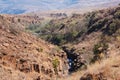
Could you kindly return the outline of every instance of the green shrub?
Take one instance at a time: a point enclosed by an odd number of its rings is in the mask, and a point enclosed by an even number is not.
[[[120,20],[118,19],[112,19],[110,23],[106,25],[108,26],[107,27],[104,32],[104,33],[108,35],[112,35],[116,33],[120,28],[119,24],[120,26]]]
[[[57,68],[58,67],[60,63],[58,59],[59,58],[55,58],[55,60],[54,58],[52,62],[54,70],[56,74],[58,73]]]
[[[116,32],[117,28],[117,27],[116,23],[111,23],[109,26],[109,31],[108,31],[110,35]]]
[[[103,58],[103,55],[106,55],[106,51],[108,48],[108,44],[103,42],[101,42],[95,45],[94,46],[93,50],[94,56],[92,60],[92,62],[98,61],[99,60]],[[102,55],[102,56],[101,57],[101,55]]]
[[[98,54],[102,53],[106,50],[108,49],[108,44],[106,43],[101,43],[103,42],[96,44],[93,49],[93,51],[95,55]]]
[[[114,14],[115,18],[120,18],[120,10],[119,10]]]
[[[90,13],[86,16],[86,21],[88,22],[87,26],[89,27],[93,24],[95,23],[94,19],[96,15],[96,13],[94,12]]]
[[[65,34],[65,40],[70,41],[72,41],[77,37],[78,33],[77,31],[71,31],[73,32],[69,32]]]
[[[25,29],[34,30],[39,26],[35,25],[31,24],[31,26],[30,24],[28,28]]]
[[[39,52],[43,52],[43,50],[44,49],[40,48],[35,49]]]
[[[64,39],[64,35],[60,34],[55,34],[57,35],[53,35],[50,41],[51,42],[57,45],[59,45],[63,43],[64,42],[63,37]]]

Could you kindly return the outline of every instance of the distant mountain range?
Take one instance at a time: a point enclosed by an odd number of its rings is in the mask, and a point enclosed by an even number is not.
[[[120,0],[0,0],[0,13],[11,14],[19,14],[29,12],[41,11],[52,10],[67,9],[84,9],[84,7],[98,6],[105,5],[103,6],[108,6],[112,4],[112,5],[120,3]]]

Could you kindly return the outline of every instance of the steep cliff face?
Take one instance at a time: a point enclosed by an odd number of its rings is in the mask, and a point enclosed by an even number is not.
[[[6,75],[6,77],[2,76],[0,78],[2,80],[6,79],[13,80],[21,80],[26,79],[26,77],[30,78],[32,80],[50,80],[51,78],[55,79],[56,76],[62,77],[68,74],[68,69],[67,58],[65,52],[60,49],[59,48],[48,43],[40,39],[39,39],[32,35],[24,32],[21,28],[14,26],[10,26],[11,24],[15,25],[15,24],[10,22],[6,17],[0,17],[0,62],[1,70],[3,71],[3,74],[7,74]],[[8,78],[10,77],[8,76],[13,75],[16,73],[16,75],[15,79],[14,77],[12,78]],[[23,74],[25,74],[22,78],[18,78]],[[10,71],[12,73],[9,74],[6,73]],[[9,70],[5,68],[10,68],[10,70]],[[13,74],[11,71],[15,71]],[[5,71],[7,72],[4,73],[4,70]],[[2,75],[2,73],[0,73],[0,75]],[[17,74],[16,71],[18,72]],[[28,78],[27,80],[29,80]]]

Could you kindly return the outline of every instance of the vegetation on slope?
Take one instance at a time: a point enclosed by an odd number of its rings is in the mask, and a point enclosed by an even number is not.
[[[82,37],[83,35],[83,38],[85,34],[89,34],[93,32],[100,31],[104,32],[102,33],[104,34],[111,35],[115,33],[119,28],[120,21],[119,20],[119,15],[120,11],[118,6],[117,8],[105,10],[96,11],[96,12],[89,13],[82,15],[74,14],[69,18],[65,18],[57,20],[51,20],[47,25],[46,23],[45,27],[33,25],[28,27],[27,29],[32,30],[40,36],[38,37],[40,37],[54,44],[61,45],[67,43],[76,41],[77,39]]]
[[[0,16],[0,80],[37,80],[51,80],[49,79],[53,78],[53,80],[57,77],[61,77],[68,74],[68,67],[67,58],[65,52],[61,50],[62,49],[57,50],[57,47],[46,42],[28,33],[24,32],[24,29],[20,27],[15,23],[12,23],[9,16],[2,16],[2,19]],[[57,60],[58,62],[59,60],[59,65],[57,65],[56,61],[54,61],[54,59],[56,56]],[[53,61],[55,62],[53,64],[52,61]],[[12,74],[12,78],[11,76]]]
[[[82,15],[77,14],[73,14],[71,17],[59,19],[52,20],[44,27],[38,26],[41,27],[34,32],[38,34],[38,38],[39,37],[49,42],[57,45],[62,47],[63,50],[67,53],[71,69],[70,70],[76,71],[82,67],[81,65],[91,64],[91,62],[97,62],[95,61],[106,57],[110,54],[108,54],[108,49],[111,47],[109,46],[111,43],[114,44],[113,41],[114,40],[119,37],[120,33],[120,13],[120,8],[119,6],[111,9],[109,9],[96,11]],[[31,30],[30,29],[29,26],[27,29]]]
[[[54,19],[50,21],[43,23],[40,22],[38,17],[32,17],[28,16],[25,18],[17,16],[16,18],[13,16],[0,16],[0,47],[0,67],[3,71],[6,70],[14,71],[18,70],[18,73],[22,75],[27,74],[27,76],[33,79],[37,80],[46,79],[50,80],[50,77],[54,79],[56,75],[60,77],[65,75],[68,74],[68,63],[69,65],[69,72],[73,72],[81,70],[85,71],[87,68],[88,72],[84,73],[84,77],[79,75],[79,79],[84,80],[91,79],[89,80],[95,80],[100,79],[99,76],[104,75],[104,70],[102,73],[101,71],[102,69],[96,73],[93,68],[94,75],[90,70],[89,72],[89,66],[93,65],[94,66],[98,63],[99,66],[103,63],[102,60],[104,61],[108,60],[113,59],[115,60],[116,54],[117,56],[118,54],[116,62],[118,60],[119,62],[120,46],[120,13],[120,7],[116,7],[116,8],[104,10],[101,10],[85,14],[84,15],[74,14],[70,17],[58,19]],[[25,32],[24,33],[24,28],[31,31],[36,34],[37,34],[37,36],[51,43],[58,45],[60,48],[54,46],[37,38],[32,35]],[[112,72],[108,75],[105,73],[106,79],[120,79],[115,74],[115,78],[111,78],[112,74]],[[111,70],[111,64],[115,67],[114,62],[108,64],[110,68],[109,73]],[[119,69],[119,64],[117,64],[117,68]],[[13,69],[8,69],[5,67],[9,67]],[[97,70],[99,67],[97,66],[96,66]],[[106,66],[107,64],[105,64],[105,68]],[[107,72],[106,68],[105,72]],[[27,26],[29,27],[24,27]],[[68,60],[69,62],[66,61]],[[90,78],[89,77],[90,74]]]

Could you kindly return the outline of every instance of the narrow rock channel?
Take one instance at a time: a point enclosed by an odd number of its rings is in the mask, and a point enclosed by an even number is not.
[[[77,71],[77,70],[83,68],[81,67],[87,68],[86,63],[86,62],[82,57],[82,56],[74,52],[76,50],[74,49],[68,49],[68,48],[64,46],[64,47],[61,48],[66,52],[68,60],[69,68],[69,72],[71,73]]]

